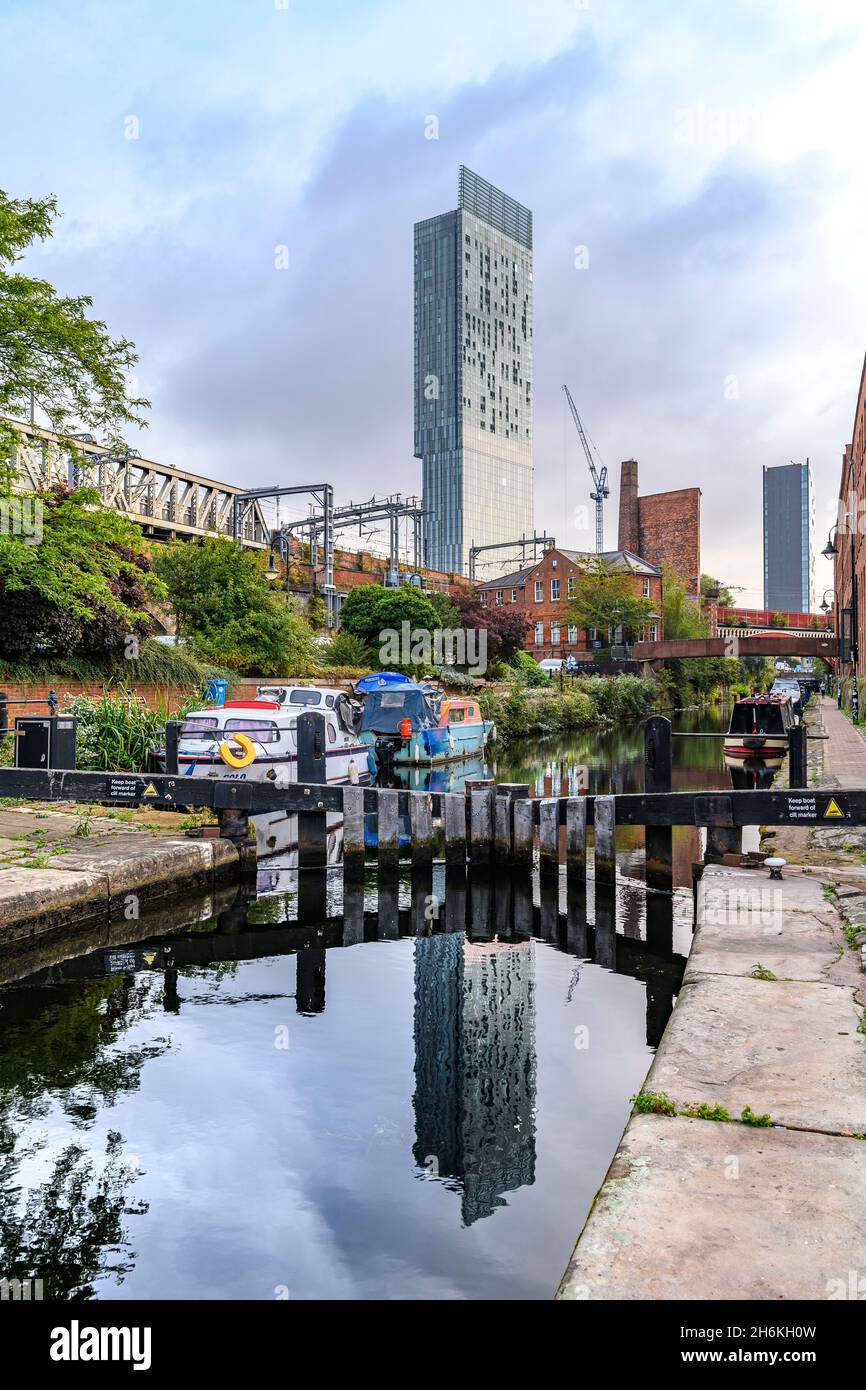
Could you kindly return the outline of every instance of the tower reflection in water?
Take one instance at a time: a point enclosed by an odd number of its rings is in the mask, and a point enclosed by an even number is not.
[[[415,939],[415,983],[414,1028],[416,1090],[413,1098],[416,1134],[413,1154],[417,1164],[461,1194],[462,1222],[467,1227],[505,1204],[503,1194],[534,1182],[536,1151],[535,945],[533,941],[472,943],[460,931]]]

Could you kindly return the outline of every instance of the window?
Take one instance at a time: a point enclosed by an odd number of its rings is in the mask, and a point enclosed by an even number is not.
[[[517,599],[517,591],[514,587],[511,590],[511,595],[510,602],[515,603]]]
[[[535,624],[534,635],[534,642],[536,646],[542,646],[544,639],[544,625],[542,621]]]
[[[332,743],[336,742],[336,737],[337,737],[335,728],[333,724],[329,722],[327,728],[328,741]]]
[[[300,689],[295,689],[290,693],[289,700],[289,704],[306,705],[317,705],[321,703],[321,694],[318,690]]]
[[[487,592],[484,590],[481,591],[480,599],[482,606],[487,606]]]
[[[577,589],[577,581],[576,577],[570,577],[567,581],[567,597],[570,599],[576,597]]]
[[[502,606],[503,602],[503,591],[498,589],[495,593],[495,602],[497,606]]]
[[[567,639],[570,644],[575,644],[577,641],[577,627],[574,625],[570,625],[567,630]]]
[[[543,602],[543,581],[535,581],[534,586],[534,598],[535,602]]]
[[[561,582],[559,578],[555,578],[550,580],[550,593],[551,601],[559,601],[560,597],[560,586]]]
[[[448,723],[457,723],[465,721],[465,712],[464,708],[459,707],[450,709],[448,715]]]
[[[658,625],[655,623],[651,623],[649,630],[649,640],[653,642],[658,641]]]
[[[557,645],[560,643],[560,627],[559,623],[551,623],[551,645]]]
[[[643,598],[650,598],[650,580],[647,578],[643,578]]]
[[[233,718],[226,721],[224,728],[227,733],[234,731],[245,733],[255,741],[262,744],[267,743],[274,743],[278,741],[278,733],[276,725],[270,721],[258,720],[243,718]]]

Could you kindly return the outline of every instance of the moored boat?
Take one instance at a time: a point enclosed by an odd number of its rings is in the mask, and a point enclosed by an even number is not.
[[[728,733],[724,740],[724,754],[726,762],[730,759],[738,762],[755,759],[772,760],[783,757],[788,747],[788,730],[797,723],[790,696],[770,693],[746,698],[737,702],[732,710]]]
[[[378,771],[386,772],[393,767],[432,764],[476,757],[482,754],[488,741],[495,737],[495,724],[483,719],[476,699],[444,699],[438,712],[431,706],[423,687],[407,678],[395,678],[392,673],[383,673],[378,677],[364,679],[370,683],[364,692],[360,681],[355,690],[367,694],[359,726],[359,736],[368,746]]]
[[[286,699],[244,699],[189,712],[183,721],[178,739],[178,770],[181,776],[216,778],[229,781],[272,782],[279,787],[298,781],[297,716],[312,705],[324,716],[326,773],[328,784],[357,784],[370,782],[369,750],[355,731],[357,711],[340,691],[319,691],[312,687],[286,687]],[[291,852],[297,843],[297,818],[279,810],[251,817],[259,855]],[[314,700],[299,698],[305,690],[323,698]],[[340,820],[328,816],[329,831]]]

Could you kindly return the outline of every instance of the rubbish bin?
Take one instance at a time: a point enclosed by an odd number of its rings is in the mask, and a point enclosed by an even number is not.
[[[227,680],[216,678],[210,678],[206,683],[204,693],[204,698],[206,702],[216,705],[221,706],[225,704],[227,691]]]

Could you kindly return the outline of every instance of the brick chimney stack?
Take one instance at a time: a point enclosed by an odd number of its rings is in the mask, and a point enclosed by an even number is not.
[[[618,550],[627,550],[635,554],[640,554],[638,495],[638,464],[635,459],[621,461],[619,504]]]

